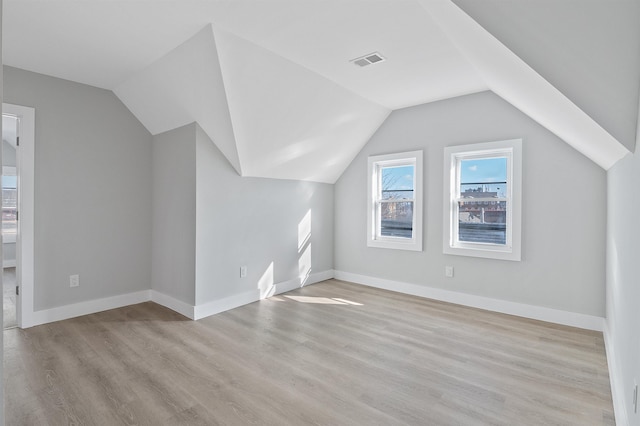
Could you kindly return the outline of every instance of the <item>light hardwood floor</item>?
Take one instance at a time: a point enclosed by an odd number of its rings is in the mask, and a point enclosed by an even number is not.
[[[194,322],[151,302],[23,330],[5,330],[5,416],[7,425],[261,425],[591,425],[614,424],[612,404],[602,334],[474,309],[331,280]]]
[[[3,325],[5,329],[12,328],[17,326],[16,313],[16,267],[10,267],[8,268],[3,268],[3,277],[2,281],[3,293]]]

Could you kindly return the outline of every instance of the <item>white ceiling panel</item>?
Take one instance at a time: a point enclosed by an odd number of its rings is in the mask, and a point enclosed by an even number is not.
[[[157,134],[197,121],[226,157],[239,174],[241,171],[241,164],[238,156],[225,89],[217,53],[216,43],[211,25],[207,25],[196,35],[152,64],[132,76],[113,91],[153,135]]]
[[[306,180],[334,183],[348,165],[390,113],[388,109],[364,99],[329,80],[305,68],[241,38],[222,31],[216,31],[220,61],[244,176],[257,176],[274,178]]]

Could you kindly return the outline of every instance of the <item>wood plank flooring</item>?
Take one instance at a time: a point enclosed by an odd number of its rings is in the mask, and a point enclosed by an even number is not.
[[[27,329],[5,330],[5,416],[7,425],[601,425],[615,424],[602,334],[473,309],[337,281],[330,280],[194,322],[151,302]]]
[[[3,286],[3,323],[4,329],[16,327],[17,326],[16,311],[16,304],[17,300],[16,291],[16,268],[14,267],[3,268],[2,288]]]

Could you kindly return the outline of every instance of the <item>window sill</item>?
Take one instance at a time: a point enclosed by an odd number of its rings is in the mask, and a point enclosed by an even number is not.
[[[521,261],[521,256],[520,252],[511,248],[505,248],[494,246],[495,247],[484,245],[480,246],[470,245],[460,246],[455,246],[445,245],[443,248],[443,253],[449,255],[457,255],[462,256],[486,258],[500,260]]]
[[[394,239],[386,239],[384,240],[370,240],[366,243],[368,247],[376,248],[395,249],[399,250],[418,251],[422,251],[422,247],[420,243],[419,243],[414,240],[402,241]]]

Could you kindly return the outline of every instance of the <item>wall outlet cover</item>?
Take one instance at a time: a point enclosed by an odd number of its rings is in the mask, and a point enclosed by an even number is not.
[[[452,278],[454,275],[454,270],[453,266],[446,266],[445,269],[445,276],[449,278]]]

